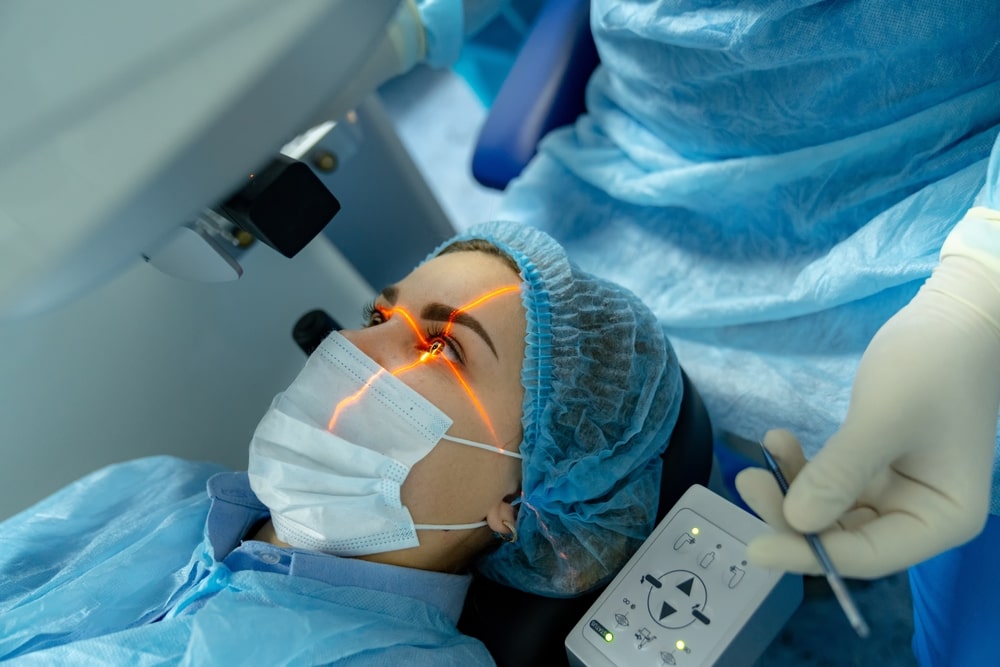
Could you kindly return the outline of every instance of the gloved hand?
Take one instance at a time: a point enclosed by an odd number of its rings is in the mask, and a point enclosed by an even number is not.
[[[784,431],[770,431],[764,440],[792,485],[784,500],[771,474],[762,469],[745,469],[736,479],[737,488],[746,503],[779,532],[758,538],[749,545],[749,560],[761,566],[813,574],[822,571],[800,533],[817,532],[842,576],[874,578],[898,571],[971,539],[981,531],[988,513],[1000,391],[1000,274],[995,263],[943,252],[941,262],[916,296],[878,331],[861,359],[844,424],[808,464],[794,435]],[[994,216],[1000,225],[1000,212],[974,208],[969,214]]]

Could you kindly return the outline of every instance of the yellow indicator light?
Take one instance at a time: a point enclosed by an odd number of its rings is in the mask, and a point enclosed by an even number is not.
[[[684,650],[686,646],[686,643],[682,640],[678,640],[675,644],[676,648],[679,650]]]
[[[606,632],[604,636],[605,641],[609,643],[613,641],[614,637],[613,633],[609,632]]]
[[[700,533],[700,529],[697,527],[695,527],[691,529],[691,534],[693,535],[697,535]]]

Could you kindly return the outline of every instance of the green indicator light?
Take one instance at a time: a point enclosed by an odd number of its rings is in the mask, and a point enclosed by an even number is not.
[[[589,624],[589,627],[607,643],[613,642],[614,637],[613,633],[595,619],[592,619]]]

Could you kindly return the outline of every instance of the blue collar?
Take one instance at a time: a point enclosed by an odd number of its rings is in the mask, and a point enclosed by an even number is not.
[[[208,480],[207,489],[212,502],[206,522],[206,534],[214,556],[232,570],[250,570],[274,572],[317,580],[337,587],[357,587],[415,598],[437,607],[457,624],[471,579],[471,575],[456,575],[388,565],[350,558],[344,558],[309,550],[283,547],[245,538],[252,528],[270,516],[268,508],[260,502],[252,490],[246,472],[217,473]]]

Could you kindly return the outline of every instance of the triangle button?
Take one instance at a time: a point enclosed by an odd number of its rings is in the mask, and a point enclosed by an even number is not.
[[[681,591],[686,595],[690,597],[694,580],[695,579],[691,578],[677,585],[676,588]]]

